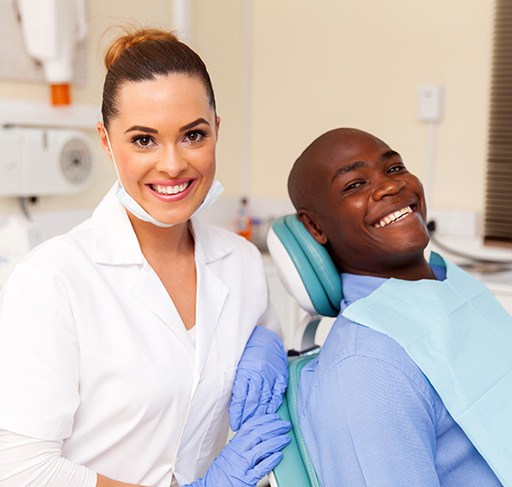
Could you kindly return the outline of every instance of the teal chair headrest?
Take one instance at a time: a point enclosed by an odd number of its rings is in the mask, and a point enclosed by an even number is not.
[[[291,214],[275,219],[267,236],[268,248],[283,284],[290,294],[295,297],[299,305],[309,313],[323,316],[336,317],[339,312],[342,295],[342,289],[340,275],[326,249],[316,241],[297,218],[296,214]]]

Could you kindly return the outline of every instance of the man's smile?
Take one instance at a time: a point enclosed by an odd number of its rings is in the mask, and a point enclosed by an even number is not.
[[[383,217],[372,225],[376,228],[382,228],[406,217],[413,213],[411,206],[407,206],[399,210],[393,212]]]

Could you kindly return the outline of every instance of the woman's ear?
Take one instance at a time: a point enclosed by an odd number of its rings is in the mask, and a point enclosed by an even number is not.
[[[320,225],[315,218],[314,215],[312,215],[305,210],[299,210],[297,214],[298,219],[302,222],[305,227],[315,240],[322,245],[326,244],[328,240]]]
[[[97,122],[96,126],[100,141],[100,143],[110,159],[112,160],[112,156],[110,148],[108,143],[106,130],[103,123],[101,122]]]

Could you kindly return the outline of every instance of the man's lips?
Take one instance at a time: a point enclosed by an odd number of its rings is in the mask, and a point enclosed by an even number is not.
[[[376,221],[373,225],[376,228],[382,228],[387,226],[395,222],[406,218],[413,213],[415,209],[415,205],[408,205],[396,211],[392,212]]]

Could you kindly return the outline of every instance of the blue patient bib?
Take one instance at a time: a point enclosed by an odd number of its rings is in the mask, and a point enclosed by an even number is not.
[[[427,377],[442,399],[447,409],[504,485],[512,486],[512,317],[499,303],[486,286],[458,267],[433,253],[430,264],[445,264],[448,274],[444,281],[429,280],[411,281],[389,279],[367,297],[359,300],[348,306],[343,313],[346,318],[388,335],[399,343]]]

